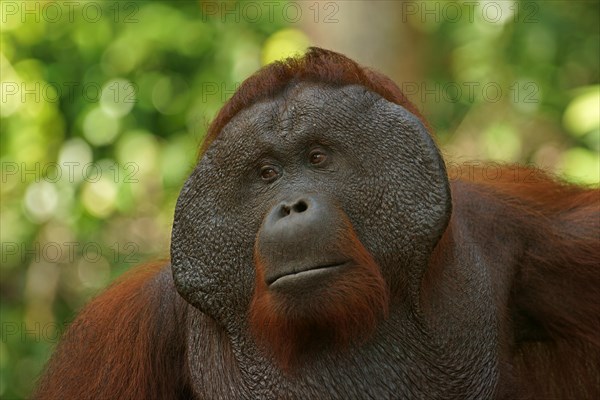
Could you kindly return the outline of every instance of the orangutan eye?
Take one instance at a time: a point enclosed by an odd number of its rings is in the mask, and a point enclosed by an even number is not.
[[[313,165],[318,165],[322,164],[327,160],[327,156],[323,151],[319,150],[314,150],[309,153],[309,162]]]
[[[262,166],[260,170],[260,174],[261,178],[265,181],[270,182],[274,181],[279,175],[279,173],[275,167],[271,165],[264,165],[266,166]]]

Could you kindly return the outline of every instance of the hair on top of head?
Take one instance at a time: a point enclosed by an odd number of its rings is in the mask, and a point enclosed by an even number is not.
[[[252,75],[243,82],[233,96],[226,102],[210,125],[200,152],[202,154],[219,134],[226,124],[239,112],[245,108],[261,100],[279,95],[289,84],[303,81],[324,83],[334,86],[343,86],[356,84],[361,85],[378,94],[387,100],[402,106],[418,117],[424,125],[428,126],[426,121],[415,107],[393,81],[380,73],[361,66],[354,61],[339,53],[311,46],[304,55],[274,62],[264,67]]]

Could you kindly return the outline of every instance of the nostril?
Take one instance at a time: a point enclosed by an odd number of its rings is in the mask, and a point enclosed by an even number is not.
[[[308,207],[307,203],[303,200],[301,200],[294,204],[293,209],[296,212],[300,213],[306,211]]]
[[[302,199],[292,203],[283,202],[278,205],[274,210],[273,216],[277,219],[282,219],[292,215],[293,214],[299,214],[305,212],[309,207],[310,203],[306,200]]]

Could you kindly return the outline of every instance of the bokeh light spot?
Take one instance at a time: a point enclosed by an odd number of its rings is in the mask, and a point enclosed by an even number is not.
[[[118,134],[120,125],[118,120],[115,117],[108,114],[100,107],[96,107],[86,115],[83,124],[83,133],[86,139],[94,146],[100,146],[112,143]]]
[[[34,182],[28,186],[26,191],[23,204],[26,212],[33,222],[43,223],[50,218],[54,213],[58,204],[58,193],[54,184],[46,181],[42,181],[38,182]]]
[[[130,81],[118,78],[107,82],[102,88],[100,100],[100,105],[103,111],[108,115],[114,117],[122,117],[128,114],[134,106],[136,102],[136,95],[135,86]]]
[[[115,184],[108,175],[102,175],[99,180],[94,182],[88,180],[84,185],[81,197],[82,203],[89,213],[99,218],[104,218],[111,214],[115,207],[117,195],[117,188]]]
[[[306,49],[310,44],[310,40],[302,31],[295,29],[283,29],[270,36],[264,44],[262,56],[262,63],[265,65],[275,61],[302,54],[306,51]]]
[[[581,136],[591,131],[600,127],[600,86],[594,86],[584,91],[572,100],[566,109],[563,118],[563,124],[567,130],[576,136]]]

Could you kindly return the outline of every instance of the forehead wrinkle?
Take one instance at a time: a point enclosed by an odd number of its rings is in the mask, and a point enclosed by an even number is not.
[[[236,137],[245,142],[249,139],[252,145],[268,144],[277,144],[282,145],[316,129],[326,128],[332,124],[339,125],[346,117],[371,111],[372,107],[381,100],[380,96],[359,85],[336,87],[310,82],[300,82],[291,86],[276,97],[258,102],[244,110],[234,117],[235,123],[235,131],[241,132]],[[336,121],[331,120],[331,115],[337,115]]]
[[[275,125],[277,110],[272,101],[261,101],[241,111],[235,116],[232,119],[229,124],[232,131],[238,133],[234,136],[243,138],[246,137],[256,137],[264,132],[272,130]]]
[[[306,110],[311,106],[309,102],[297,98],[296,94],[285,92],[265,103],[265,106],[268,107],[269,114],[264,116],[269,123],[269,127],[268,134],[274,135],[279,140],[283,139],[286,141],[294,137],[293,133],[297,132],[304,117],[314,117],[319,114],[317,108],[311,107],[314,110]]]
[[[240,112],[232,119],[230,129],[232,132],[232,138],[244,148],[244,153],[245,157],[253,158],[257,157],[259,153],[268,153],[279,147],[284,143],[281,139],[286,137],[280,133],[287,124],[285,115],[282,115],[282,104],[279,98],[278,98],[258,102]]]
[[[324,108],[327,104],[326,99],[329,97],[326,89],[313,83],[303,82],[292,86],[282,97],[283,106],[281,115],[282,127],[287,133],[300,132],[304,132],[317,125],[321,125],[327,121],[325,113],[323,112]]]
[[[295,86],[293,92],[293,101],[300,105],[299,109],[310,111],[313,118],[327,122],[330,118],[324,118],[340,111],[345,111],[349,115],[368,111],[383,98],[367,88],[360,85],[350,85],[338,87],[327,85],[319,85],[314,83],[306,82]]]

